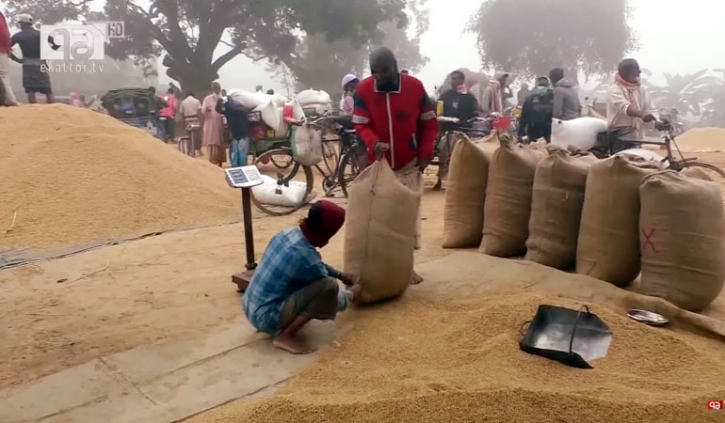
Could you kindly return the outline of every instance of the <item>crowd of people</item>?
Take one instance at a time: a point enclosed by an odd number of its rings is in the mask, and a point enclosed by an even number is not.
[[[456,70],[450,74],[451,88],[438,96],[440,108],[432,101],[420,80],[400,69],[392,50],[383,47],[372,52],[369,59],[371,76],[363,79],[351,74],[344,76],[341,83],[343,94],[340,104],[340,113],[350,116],[352,124],[368,153],[363,167],[379,160],[387,161],[401,183],[414,191],[422,192],[422,174],[436,155],[436,141],[441,132],[464,128],[476,117],[493,118],[503,115],[505,100],[511,97],[511,75],[504,72],[496,73],[482,92],[481,101],[468,91],[464,73]],[[345,210],[331,203],[322,201],[312,206],[307,217],[296,227],[282,231],[272,239],[262,258],[244,297],[244,312],[251,323],[259,330],[273,336],[275,345],[295,354],[309,351],[296,338],[297,332],[313,319],[329,320],[366,294],[349,276],[323,263],[318,249],[324,247],[344,224]],[[173,87],[162,96],[152,87],[159,139],[175,139],[174,128],[178,113],[188,128],[201,128],[200,142],[192,147],[199,155],[204,146],[211,163],[220,166],[226,161],[225,139],[230,139],[229,156],[233,166],[246,165],[250,139],[250,126],[246,109],[226,100],[226,94],[218,82],[213,82],[210,93],[200,101],[192,91],[178,104]],[[574,76],[566,76],[564,69],[554,67],[548,75],[537,78],[533,90],[523,86],[517,95],[521,111],[516,134],[522,138],[551,140],[552,120],[574,120],[583,114]],[[8,60],[12,59],[23,64],[23,85],[30,103],[36,102],[36,93],[46,95],[48,104],[54,101],[49,77],[40,58],[40,32],[33,27],[33,19],[28,15],[17,16],[21,31],[10,36],[5,17],[0,14],[0,104],[17,105],[8,80]],[[614,82],[608,90],[606,118],[610,129],[624,129],[628,140],[619,148],[630,148],[643,139],[645,124],[657,120],[650,112],[651,104],[647,93],[640,80],[641,69],[634,59],[625,59],[619,65]],[[82,108],[86,103],[77,93],[71,93],[71,104]],[[414,248],[421,248],[420,218],[418,218]],[[17,43],[22,51],[23,59],[17,58],[10,48]],[[457,123],[447,122],[439,125],[438,116],[457,118]],[[422,279],[415,271],[411,284],[421,283]],[[438,190],[445,175],[439,172]],[[341,280],[347,289],[341,290],[336,280]],[[259,85],[256,92],[264,92]]]

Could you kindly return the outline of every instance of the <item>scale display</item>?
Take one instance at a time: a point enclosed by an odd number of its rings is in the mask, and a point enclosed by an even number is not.
[[[245,166],[226,169],[225,170],[227,182],[232,188],[249,188],[263,184],[263,181],[257,167],[253,165]]]

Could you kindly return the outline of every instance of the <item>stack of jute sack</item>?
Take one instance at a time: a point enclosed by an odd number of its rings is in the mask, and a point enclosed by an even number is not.
[[[444,248],[471,248],[480,242],[480,252],[497,257],[524,257],[531,261],[562,270],[576,269],[577,273],[588,275],[622,287],[629,285],[641,274],[640,292],[660,297],[690,311],[698,311],[710,304],[721,292],[725,278],[725,220],[719,188],[706,174],[688,170],[679,173],[663,169],[661,162],[636,155],[622,154],[601,161],[588,154],[574,153],[553,145],[532,144],[527,146],[493,142],[483,149],[464,139],[458,142],[452,154],[444,219]]]
[[[637,289],[643,294],[661,297],[682,308],[692,311],[701,311],[719,296],[725,279],[725,249],[723,242],[725,235],[725,219],[719,187],[703,172],[693,168],[682,171],[663,170],[654,162],[625,157],[613,157],[592,167],[587,184],[577,255],[577,272],[601,279],[621,287],[627,286],[641,273],[641,283]]]

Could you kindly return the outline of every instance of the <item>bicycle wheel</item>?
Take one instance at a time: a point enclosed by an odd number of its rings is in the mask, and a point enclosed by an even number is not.
[[[254,162],[261,174],[276,179],[276,187],[269,182],[264,185],[257,187],[257,195],[254,188],[252,191],[252,200],[256,207],[265,213],[274,216],[281,216],[293,213],[307,204],[311,193],[314,181],[311,167],[301,165],[293,159],[291,151],[283,148],[270,150],[256,157]],[[280,168],[274,162],[289,163],[285,168]]]
[[[325,176],[332,175],[335,173],[336,166],[339,159],[337,144],[337,141],[322,141],[322,150],[324,166],[326,169]]]
[[[361,153],[358,146],[354,146],[349,149],[347,153],[342,157],[338,171],[338,183],[345,197],[348,198],[348,193],[347,188],[350,183],[352,183],[362,170],[359,163]]]
[[[287,156],[281,157],[273,156],[269,157],[270,162],[279,170],[284,170],[289,169],[292,164],[295,163],[293,158],[291,154]],[[274,151],[273,149],[269,151]]]

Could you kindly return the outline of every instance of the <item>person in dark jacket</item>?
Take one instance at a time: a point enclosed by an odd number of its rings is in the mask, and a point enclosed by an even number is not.
[[[537,85],[524,102],[522,108],[522,112],[519,121],[517,133],[519,137],[527,136],[531,142],[544,137],[550,143],[553,110],[554,106],[554,92],[550,87],[548,77],[539,77],[537,80]]]
[[[456,130],[464,130],[471,127],[469,120],[480,115],[480,107],[478,101],[474,95],[468,92],[465,83],[465,76],[463,72],[459,71],[455,71],[450,74],[452,89],[447,91],[440,96],[439,101],[443,101],[443,117],[453,117],[458,119],[459,123],[447,122],[440,123],[440,130],[441,134]],[[438,151],[439,161],[438,181],[432,190],[437,191],[442,189],[442,181],[447,176],[449,160],[453,147],[447,133],[439,143]]]
[[[554,89],[554,96],[553,119],[568,120],[580,118],[582,109],[577,88],[575,82],[571,79],[565,77],[564,69],[556,68],[551,70],[549,78]]]
[[[231,167],[247,166],[248,162],[247,160],[250,141],[250,133],[248,117],[248,112],[241,104],[228,100],[225,102],[221,97],[216,104],[216,112],[226,116],[227,122],[231,132],[232,138],[230,145],[229,155]]]

